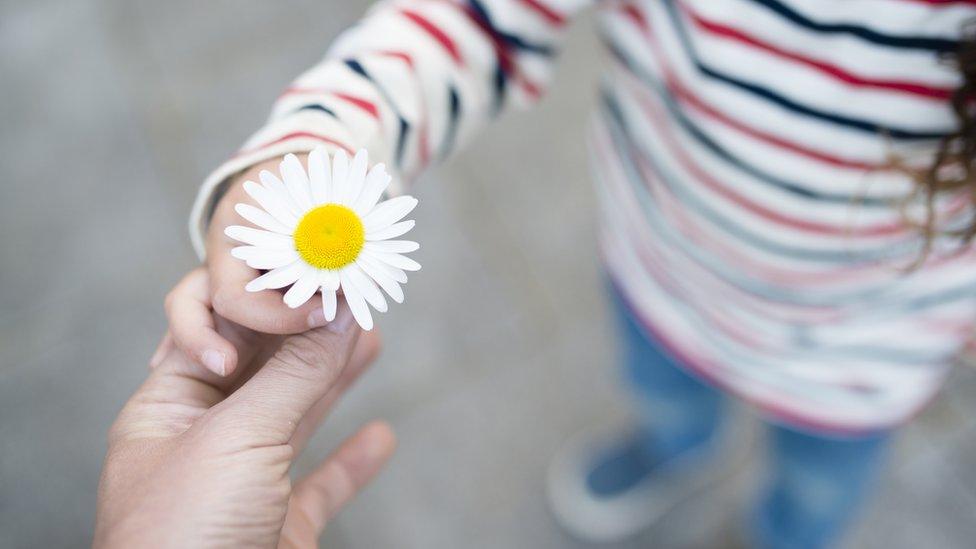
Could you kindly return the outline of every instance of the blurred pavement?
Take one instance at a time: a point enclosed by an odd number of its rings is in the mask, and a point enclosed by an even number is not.
[[[146,375],[146,362],[164,328],[161,300],[168,288],[196,262],[185,235],[187,214],[198,183],[263,120],[273,99],[289,80],[320,57],[331,38],[366,9],[364,1],[252,0],[170,1],[0,0],[0,437],[0,547],[83,547],[90,542],[96,488],[108,425],[128,395]],[[578,547],[547,514],[542,491],[545,464],[560,442],[580,428],[626,418],[626,401],[615,380],[614,352],[597,259],[591,191],[581,137],[601,57],[586,17],[574,26],[568,46],[575,64],[562,64],[552,93],[534,113],[508,116],[417,188],[417,257],[425,268],[410,280],[406,303],[378,319],[385,336],[385,355],[342,404],[299,461],[298,473],[309,469],[339,440],[368,418],[389,418],[400,436],[401,447],[390,468],[330,528],[323,543],[331,548]],[[883,489],[848,542],[850,548],[973,548],[976,527],[976,371],[957,371],[945,395],[902,433]],[[625,547],[722,547],[728,512],[746,499],[755,464],[708,507],[678,512],[663,525]]]

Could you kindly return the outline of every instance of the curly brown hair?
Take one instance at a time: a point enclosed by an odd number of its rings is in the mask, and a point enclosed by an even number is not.
[[[957,238],[962,246],[970,244],[976,236],[976,215],[965,226],[948,229],[939,227],[935,206],[937,195],[952,192],[966,192],[971,209],[976,212],[976,21],[972,21],[964,27],[963,37],[957,50],[945,55],[944,59],[958,70],[962,78],[962,83],[951,95],[950,104],[957,122],[956,130],[941,138],[931,163],[924,167],[911,166],[897,157],[892,162],[894,168],[910,175],[915,183],[914,191],[906,198],[905,205],[920,199],[925,206],[926,214],[922,223],[914,223],[925,237],[925,246],[918,263],[925,259],[935,237],[944,235]]]

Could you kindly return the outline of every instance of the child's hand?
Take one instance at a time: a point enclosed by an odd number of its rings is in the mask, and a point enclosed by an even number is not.
[[[207,251],[206,272],[197,269],[177,285],[166,298],[165,309],[171,326],[150,364],[154,367],[174,345],[193,360],[219,376],[228,376],[236,370],[239,356],[232,342],[218,334],[218,324],[223,322],[225,335],[240,330],[279,335],[294,334],[324,326],[326,322],[320,300],[313,299],[293,310],[283,302],[281,293],[274,291],[246,292],[245,285],[261,274],[243,262],[231,256],[230,250],[240,244],[225,236],[224,229],[230,225],[251,225],[234,210],[237,203],[257,204],[243,191],[243,183],[248,180],[259,181],[259,172],[266,170],[277,172],[281,159],[275,158],[255,166],[232,180],[226,192],[218,201],[205,238]]]
[[[246,292],[245,285],[258,276],[259,272],[230,255],[230,250],[241,244],[224,235],[225,227],[232,225],[252,226],[235,211],[235,205],[242,202],[258,206],[243,190],[243,182],[248,180],[259,181],[259,172],[266,170],[277,173],[281,158],[276,158],[253,167],[233,180],[224,196],[219,199],[206,235],[207,267],[210,278],[210,296],[213,308],[219,315],[231,321],[256,331],[272,334],[293,334],[326,325],[320,299],[312,299],[297,309],[291,309],[283,302],[281,293],[274,291]],[[304,155],[299,157],[304,165],[307,161]]]

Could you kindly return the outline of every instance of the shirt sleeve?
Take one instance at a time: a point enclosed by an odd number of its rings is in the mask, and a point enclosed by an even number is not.
[[[241,150],[206,178],[194,204],[190,221],[191,240],[199,256],[204,257],[203,235],[215,204],[227,179],[262,161],[289,153],[307,152],[320,145],[353,153],[364,146],[369,152],[371,163],[384,163],[394,178],[390,194],[399,194],[421,171],[457,150],[475,132],[509,106],[526,107],[539,98],[548,83],[552,65],[568,18],[583,7],[587,0],[387,0],[375,5],[361,21],[339,36],[320,63],[298,77],[275,102],[269,121],[246,141]]]

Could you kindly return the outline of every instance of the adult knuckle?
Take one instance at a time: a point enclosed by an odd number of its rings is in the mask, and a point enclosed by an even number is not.
[[[288,338],[275,355],[276,359],[286,364],[301,366],[303,367],[292,372],[299,376],[301,371],[311,376],[318,377],[323,373],[332,372],[338,368],[338,362],[336,358],[336,349],[331,345],[307,334],[299,334]]]
[[[287,340],[277,352],[275,356],[279,360],[286,363],[310,366],[314,366],[323,362],[327,356],[327,349],[323,346],[304,335],[297,335]]]

